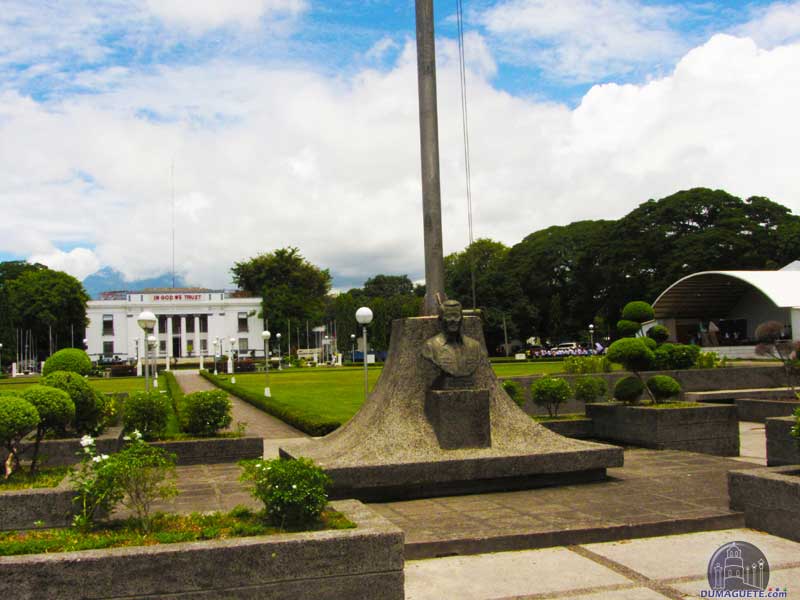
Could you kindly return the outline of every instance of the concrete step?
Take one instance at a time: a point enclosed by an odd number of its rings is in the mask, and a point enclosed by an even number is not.
[[[742,399],[750,399],[795,400],[795,396],[791,388],[787,387],[779,387],[775,388],[760,388],[719,390],[692,392],[685,392],[684,397],[687,402],[709,402]]]

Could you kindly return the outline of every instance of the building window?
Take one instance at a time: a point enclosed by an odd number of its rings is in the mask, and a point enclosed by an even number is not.
[[[195,333],[195,317],[192,315],[187,315],[186,320],[186,332],[187,334],[191,334]]]
[[[239,353],[244,353],[248,351],[249,350],[248,345],[248,338],[239,338],[238,343],[238,349]]]
[[[201,338],[200,343],[201,352],[206,353],[208,350],[208,343],[206,339],[202,339]]]
[[[179,316],[173,316],[172,319],[173,335],[177,335],[181,333],[181,317]]]
[[[165,354],[166,352],[166,341],[164,340],[160,340],[159,345],[159,349],[160,353]]]
[[[103,321],[102,335],[114,335],[114,324],[113,315],[103,315],[102,319]]]
[[[167,318],[169,318],[165,315],[159,315],[158,318],[158,331],[161,333],[166,333],[167,331]]]
[[[200,332],[203,333],[208,333],[208,315],[201,315],[200,318]]]
[[[248,325],[248,314],[245,312],[238,312],[238,332],[249,332]]]
[[[114,352],[114,341],[103,341],[103,353],[104,357],[109,357],[113,356]]]

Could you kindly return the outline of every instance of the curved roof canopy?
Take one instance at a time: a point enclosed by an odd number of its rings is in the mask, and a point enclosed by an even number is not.
[[[744,294],[751,288],[756,288],[780,308],[800,307],[800,271],[790,270],[780,271],[712,271],[696,273],[681,279],[665,290],[653,304],[656,318],[698,318],[706,316],[725,316],[734,308]]]

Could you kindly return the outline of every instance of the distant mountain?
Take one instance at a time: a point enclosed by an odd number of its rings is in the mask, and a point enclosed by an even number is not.
[[[148,288],[164,288],[173,286],[172,274],[168,273],[152,278],[126,281],[122,273],[108,266],[104,268],[86,277],[83,281],[84,288],[92,299],[96,299],[101,293],[109,291],[136,291]],[[175,287],[187,287],[185,280],[179,276],[175,277]]]

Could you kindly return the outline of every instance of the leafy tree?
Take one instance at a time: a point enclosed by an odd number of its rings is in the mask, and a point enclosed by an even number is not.
[[[365,281],[363,289],[363,294],[370,298],[379,297],[385,297],[401,295],[412,295],[414,290],[413,284],[406,274],[397,276],[380,274],[373,277]]]
[[[231,270],[234,283],[242,289],[252,294],[262,297],[262,316],[269,321],[270,327],[275,331],[285,331],[289,320],[304,321],[318,321],[324,314],[326,296],[331,288],[331,275],[327,269],[321,269],[309,262],[302,256],[297,248],[290,247],[276,250],[271,253],[263,254],[242,262],[237,262]]]

